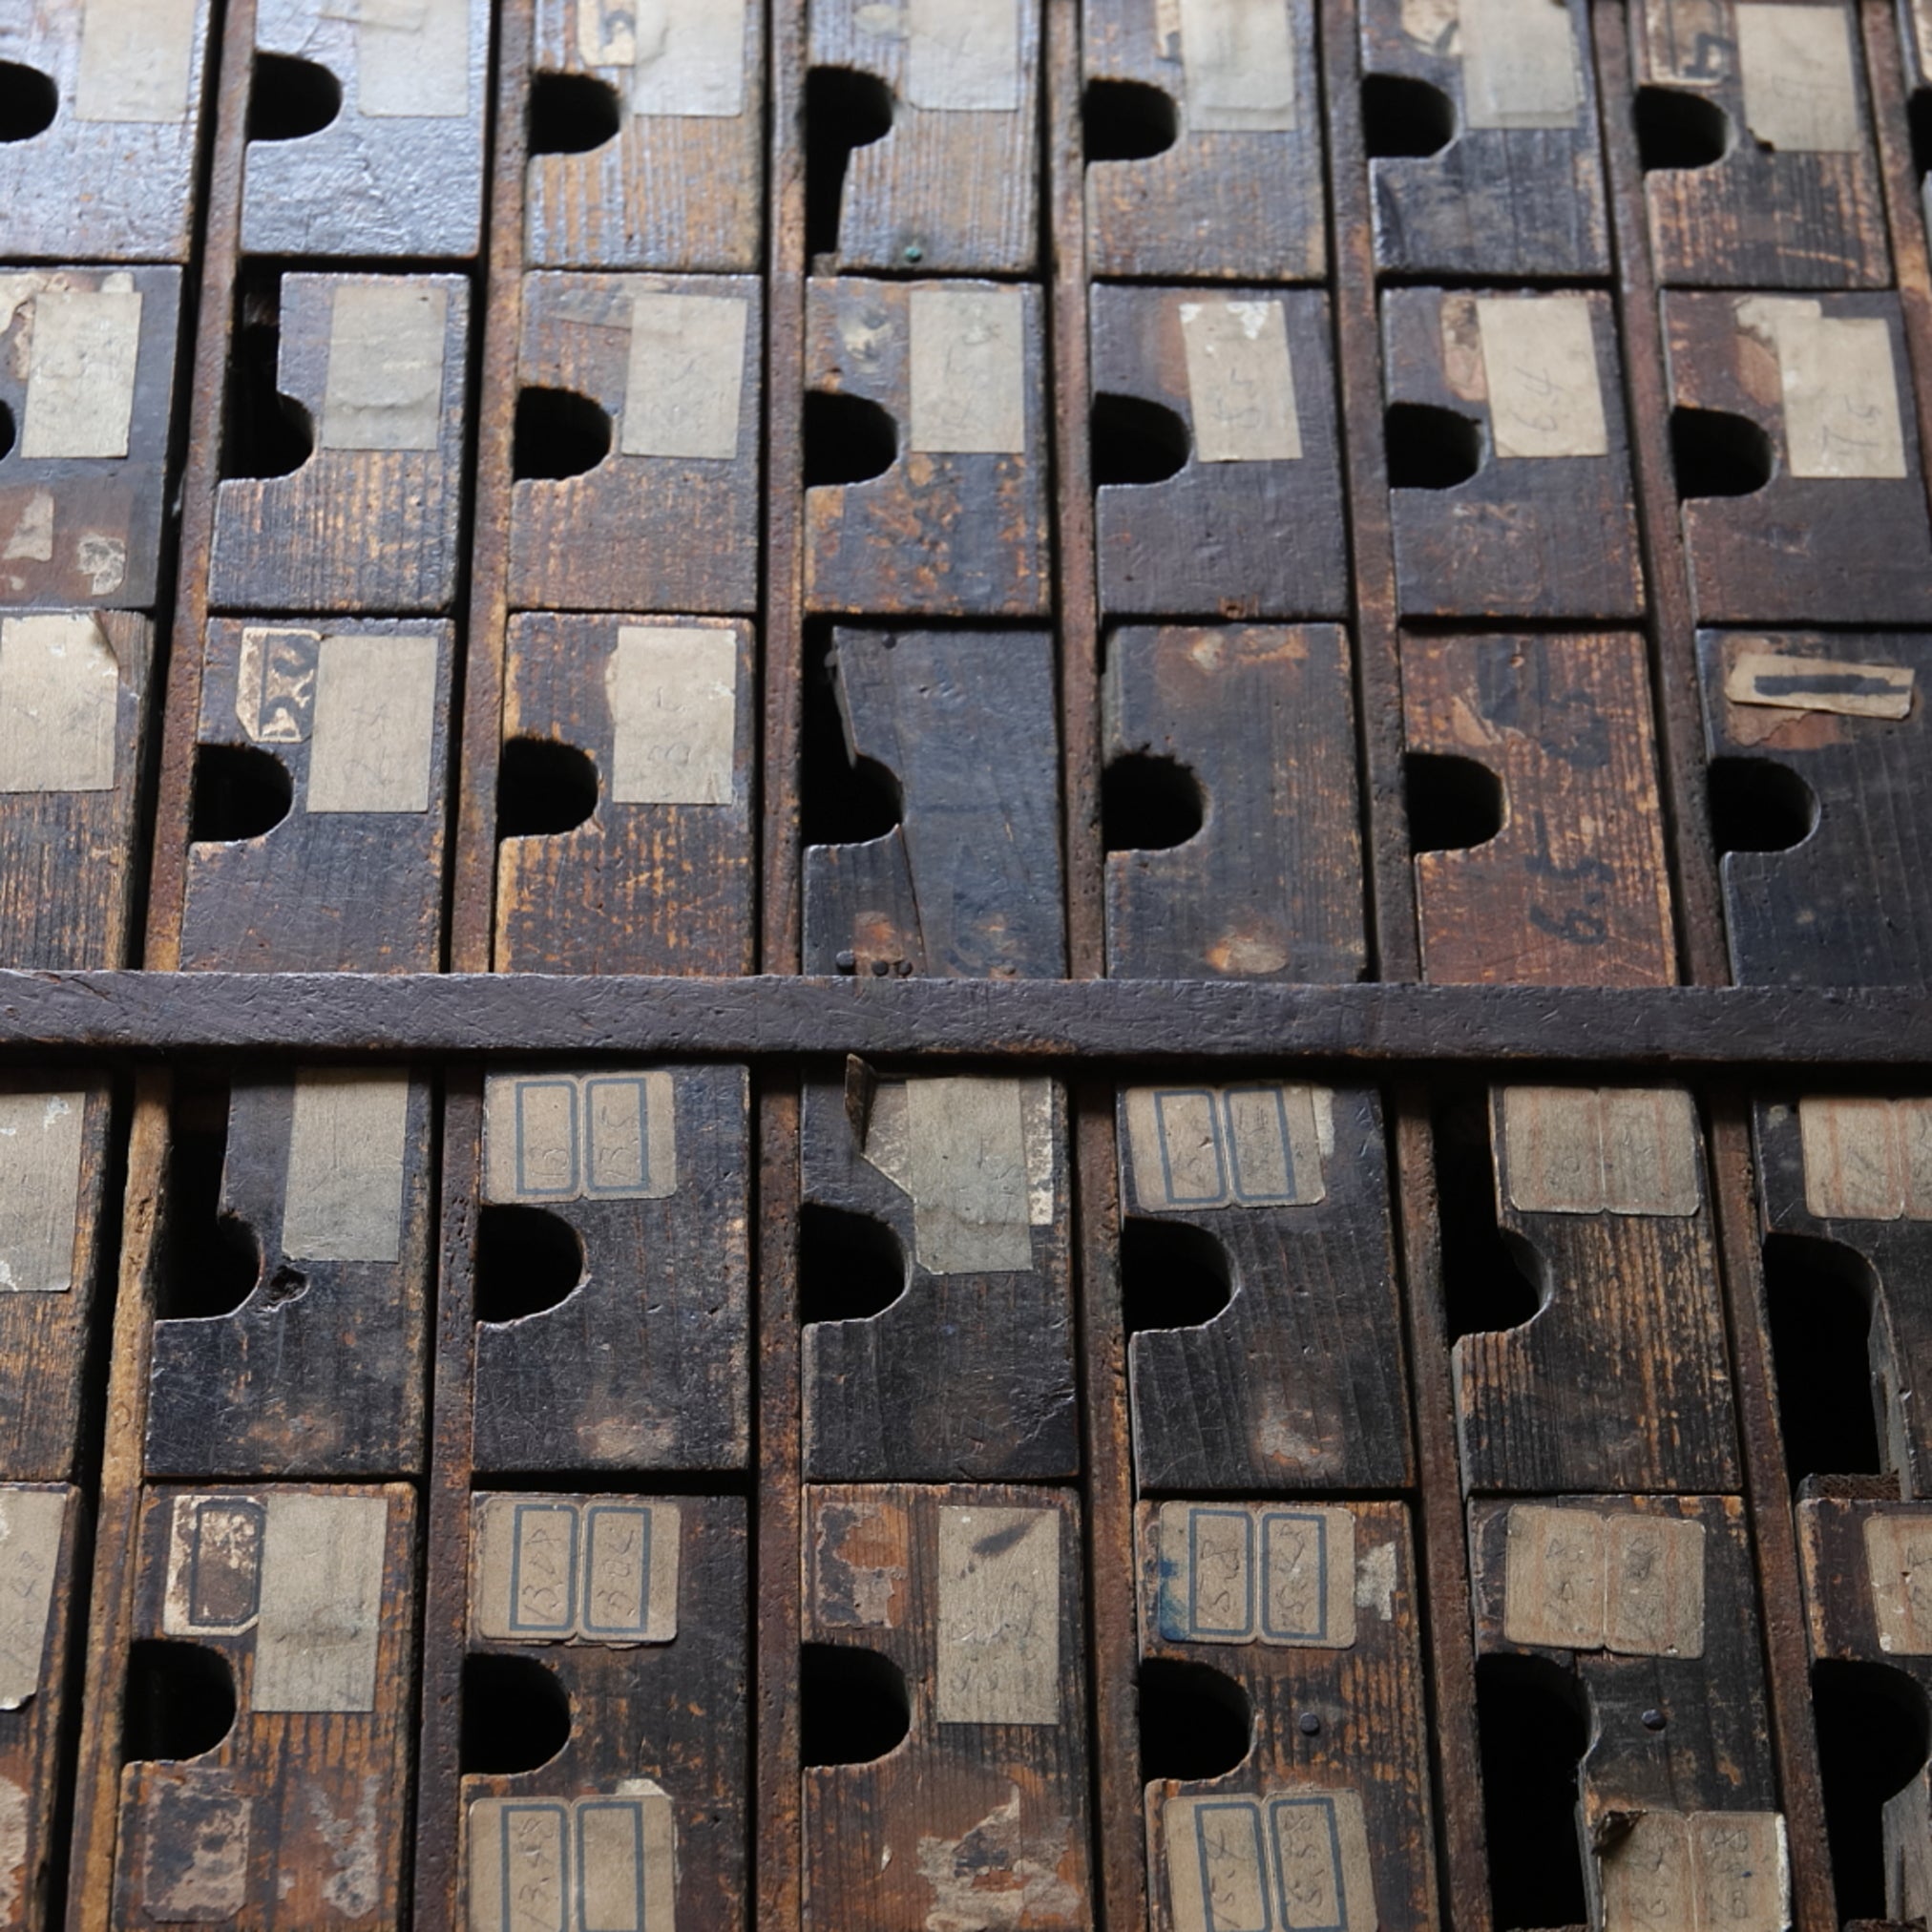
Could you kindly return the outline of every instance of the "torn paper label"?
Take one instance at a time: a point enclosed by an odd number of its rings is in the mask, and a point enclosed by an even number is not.
[[[1900,720],[1910,716],[1915,674],[1910,666],[1865,663],[1757,651],[1739,653],[1731,662],[1725,680],[1725,696],[1730,703],[1849,716]]]
[[[1279,301],[1183,301],[1179,306],[1196,454],[1201,462],[1299,460],[1303,452],[1284,308]]]
[[[0,1292],[67,1292],[73,1289],[84,1153],[85,1091],[0,1094]]]
[[[1779,368],[1787,469],[1799,478],[1903,478],[1908,472],[1890,325],[1883,317],[1826,316],[1816,299],[1745,296],[1734,304],[1739,326],[1774,346]]]
[[[1747,0],[1734,8],[1737,52],[1747,123],[1753,136],[1767,147],[1785,153],[1857,153],[1862,142],[1849,11],[1837,5],[1752,4]]]
[[[69,1503],[69,1492],[55,1488],[0,1487],[0,1711],[18,1712],[40,1691],[46,1666],[48,1629]]]
[[[98,620],[87,613],[45,613],[0,618],[0,794],[110,790],[116,782],[120,683],[117,658]]]
[[[282,1249],[287,1258],[394,1263],[401,1254],[410,1090],[407,1071],[308,1068],[296,1071],[285,1178]]]

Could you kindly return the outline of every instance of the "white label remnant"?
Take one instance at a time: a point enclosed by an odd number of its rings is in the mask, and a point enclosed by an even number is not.
[[[1502,458],[1602,457],[1608,453],[1608,438],[1594,339],[1591,302],[1588,297],[1564,295],[1508,299],[1478,298],[1476,302],[1496,456]]]
[[[1564,0],[1459,0],[1465,116],[1471,129],[1570,128],[1576,126],[1584,98],[1574,26]]]
[[[448,302],[447,288],[398,279],[341,282],[333,290],[325,400],[319,443],[326,450],[364,452],[434,452],[438,447],[442,414]]]
[[[1017,112],[1021,104],[1019,29],[1019,0],[907,0],[907,98],[914,107],[965,112]]]
[[[276,1490],[268,1495],[261,1561],[260,1604],[256,1628],[252,1710],[259,1712],[367,1712],[374,1709],[384,1558],[388,1504],[386,1498]]]
[[[1734,311],[1741,329],[1772,346],[1778,360],[1788,469],[1794,476],[1826,478],[1901,478],[1907,474],[1903,429],[1889,325],[1884,318],[1826,316],[1816,299],[1755,296],[1737,299]]]
[[[1018,289],[960,290],[915,287],[909,294],[910,368],[910,450],[929,453],[1025,453],[1025,304]]]
[[[84,1147],[85,1092],[0,1094],[0,1292],[68,1292],[73,1287]]]
[[[44,613],[0,619],[0,793],[109,790],[115,785],[120,671],[113,648],[96,618],[85,613]]]
[[[749,304],[742,297],[640,293],[633,297],[628,368],[618,447],[624,455],[728,460],[738,455]]]
[[[937,1535],[936,1722],[941,1723],[1051,1725],[1060,1724],[1060,1517],[1052,1507],[940,1507]]]
[[[728,627],[622,626],[606,668],[605,684],[615,736],[610,795],[616,803],[715,806],[733,802],[738,639]]]
[[[128,455],[137,367],[143,297],[136,289],[105,287],[94,290],[43,288],[32,297],[32,355],[20,445],[22,457],[114,459]]]
[[[290,1259],[395,1262],[401,1253],[410,1077],[401,1069],[368,1073],[338,1068],[304,1068],[296,1071],[285,1178],[282,1249]]]
[[[1786,153],[1853,153],[1862,145],[1849,13],[1837,5],[1750,4],[1735,7],[1737,51],[1747,123],[1753,136],[1765,146]]]
[[[1179,305],[1196,454],[1202,462],[1299,460],[1303,453],[1284,309],[1280,301],[1183,301]]]
[[[627,67],[630,71],[629,105],[633,115],[733,119],[744,113],[746,0],[637,0],[623,7],[607,0],[578,0],[580,50],[588,65]]]
[[[1734,704],[1848,716],[1900,720],[1911,715],[1915,676],[1912,667],[1789,655],[1767,650],[1742,652],[1732,661],[1725,677],[1725,699]]]
[[[1297,79],[1289,0],[1179,0],[1182,56],[1186,86],[1186,122],[1189,130],[1214,132],[1292,131],[1298,127]]]
[[[306,807],[310,813],[421,813],[430,809],[438,677],[439,640],[431,636],[343,635],[324,638],[319,651]]]
[[[81,47],[74,103],[75,118],[83,122],[178,124],[187,119],[196,21],[196,0],[84,0]]]
[[[357,16],[357,104],[362,115],[372,117],[461,118],[470,108],[470,16],[473,0],[399,0],[399,4],[376,4],[376,0],[361,0]]]

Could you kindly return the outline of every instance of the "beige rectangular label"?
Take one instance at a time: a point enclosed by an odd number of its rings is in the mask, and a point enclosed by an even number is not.
[[[1026,446],[1025,309],[1019,289],[966,290],[915,287],[909,294],[910,367],[909,446],[914,452],[1024,454]]]
[[[323,450],[390,452],[437,451],[441,427],[449,298],[444,287],[395,278],[340,283],[333,291],[326,388],[320,443]]]
[[[1185,74],[1187,127],[1195,131],[1292,131],[1298,127],[1297,80],[1289,0],[1179,0],[1182,57]]]
[[[187,119],[196,27],[197,0],[84,0],[81,46],[74,102],[75,119],[84,122],[179,124]]]
[[[483,1798],[471,1803],[467,1815],[470,1881],[469,1924],[477,1932],[673,1932],[676,1908],[676,1823],[670,1796],[648,1780],[627,1780],[611,1794],[575,1797]]]
[[[1737,301],[1735,310],[1739,327],[1773,346],[1778,361],[1783,408],[1787,468],[1793,476],[1823,479],[1902,478],[1907,474],[1903,429],[1889,325],[1884,318],[1829,317],[1816,299],[1750,296]]]
[[[907,0],[907,97],[914,107],[954,111],[1017,112],[1021,104],[1019,25],[1019,0]]]
[[[1314,1204],[1326,1197],[1322,1130],[1333,1100],[1325,1090],[1271,1082],[1225,1086],[1175,1086],[1128,1089],[1126,1109],[1135,1194],[1140,1207],[1157,1211]]]
[[[610,796],[618,803],[714,806],[733,803],[738,638],[729,628],[621,626],[604,676],[615,738]]]
[[[69,1499],[64,1489],[0,1488],[0,1711],[17,1712],[40,1690],[45,1668],[49,1619]]]
[[[1599,1869],[1604,1932],[1781,1932],[1790,1922],[1789,1873],[1784,1820],[1776,1813],[1677,1813],[1636,1812],[1632,1828],[1601,1858]]]
[[[940,1507],[937,1539],[936,1718],[938,1723],[1056,1725],[1060,1724],[1060,1519],[1052,1508]]]
[[[1167,1502],[1157,1517],[1161,1563],[1159,1619],[1162,1635],[1174,1642],[1268,1645],[1333,1649],[1349,1648],[1355,1640],[1354,1520],[1345,1507],[1296,1507],[1225,1503]]]
[[[1798,1106],[1807,1211],[1820,1219],[1886,1220],[1932,1220],[1932,1100],[1808,1097]]]
[[[118,459],[128,455],[139,350],[143,295],[133,287],[93,289],[42,289],[32,298],[32,351],[20,444],[22,458]]]
[[[914,1201],[915,1248],[919,1265],[935,1273],[1018,1271],[1033,1267],[1028,1168],[1019,1083],[1010,1080],[959,1077],[917,1080],[907,1083],[906,1189]]]
[[[1704,1526],[1695,1521],[1578,1505],[1516,1505],[1509,1510],[1505,1537],[1504,1635],[1513,1644],[1584,1651],[1606,1650],[1614,1654],[1699,1657],[1704,1649]]]
[[[84,1143],[85,1092],[0,1094],[0,1292],[64,1292],[73,1289]]]
[[[1862,144],[1848,11],[1838,6],[1740,4],[1735,7],[1735,31],[1746,119],[1753,136],[1770,148],[1788,153],[1853,153]]]
[[[1705,1528],[1698,1521],[1632,1512],[1606,1512],[1605,1518],[1606,1589],[1605,1649],[1616,1654],[1695,1658],[1704,1654]]]
[[[1696,1212],[1700,1199],[1697,1125],[1690,1095],[1675,1089],[1591,1089],[1511,1087],[1502,1092],[1505,1193],[1511,1204],[1523,1211],[1681,1216]]]
[[[1910,716],[1916,674],[1911,667],[1759,652],[1743,652],[1732,661],[1726,675],[1725,695],[1733,704],[1896,720]]]
[[[1888,1654],[1905,1656],[1932,1655],[1932,1513],[1875,1510],[1864,1519],[1863,1541],[1879,1648]]]
[[[376,117],[460,118],[470,110],[470,18],[472,0],[360,0],[357,32],[357,102],[363,116]]]
[[[542,1203],[604,1198],[657,1199],[674,1194],[678,1183],[674,1076],[666,1071],[614,1071],[582,1075],[562,1072],[491,1076],[486,1082],[485,1122],[486,1199],[494,1202]]]
[[[436,637],[346,635],[326,637],[320,646],[305,808],[311,813],[422,813],[430,808],[436,715],[439,646]]]
[[[579,0],[580,41],[584,59],[591,65],[619,65],[630,68],[630,107],[633,114],[680,117],[737,117],[744,112],[746,0],[637,0],[633,24],[611,19],[618,10],[601,0]]]
[[[368,1712],[374,1708],[388,1506],[387,1498],[280,1491],[268,1495],[262,1552],[260,1610],[256,1628],[252,1709],[256,1712]]]
[[[620,437],[622,455],[730,461],[738,455],[749,305],[745,298],[641,293],[633,297],[628,367]]]
[[[1505,1639],[1514,1644],[1576,1650],[1602,1648],[1606,1619],[1607,1554],[1600,1517],[1590,1509],[1518,1504],[1510,1509],[1506,1525],[1503,1624]]]
[[[478,1522],[472,1616],[479,1635],[501,1641],[526,1643],[580,1642],[608,1645],[664,1644],[677,1637],[681,1513],[676,1503],[497,1494],[475,1500]]]
[[[170,1635],[235,1635],[253,1627],[259,1614],[262,1552],[265,1513],[262,1502],[252,1495],[227,1493],[177,1495],[171,1513],[168,1576],[162,1613],[163,1629]]]
[[[410,1088],[408,1073],[399,1070],[369,1073],[339,1068],[307,1068],[295,1073],[281,1249],[291,1259],[393,1262],[400,1256]]]
[[[1374,1932],[1377,1923],[1364,1808],[1354,1791],[1288,1790],[1258,1796],[1241,1795],[1168,1797],[1162,1807],[1162,1829],[1167,1855],[1169,1902],[1175,1932]]]
[[[1299,460],[1303,452],[1283,304],[1277,301],[1182,301],[1179,306],[1196,455],[1201,462]]]
[[[1569,128],[1576,126],[1582,107],[1582,88],[1575,31],[1564,0],[1459,0],[1465,117],[1472,130]]]
[[[49,613],[0,618],[0,793],[109,790],[115,786],[120,673],[113,648],[96,618],[84,613]]]
[[[1570,295],[1476,300],[1495,452],[1501,458],[1603,457],[1609,448],[1589,297]]]
[[[236,717],[252,742],[284,744],[304,743],[310,735],[321,632],[310,628],[253,626],[244,626],[238,654]]]

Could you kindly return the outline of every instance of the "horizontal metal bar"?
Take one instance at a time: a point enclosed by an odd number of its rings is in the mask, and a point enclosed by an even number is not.
[[[1613,1061],[1648,1066],[1788,1063],[1842,1066],[1932,1064],[1932,996],[1914,989],[1605,989],[1189,982],[415,975],[407,976],[0,972],[0,1052],[61,1053],[470,1054],[708,1056],[902,1055],[1118,1060]]]

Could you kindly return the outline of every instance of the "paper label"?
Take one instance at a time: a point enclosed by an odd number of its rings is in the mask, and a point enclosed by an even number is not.
[[[1303,453],[1283,304],[1279,301],[1184,302],[1179,304],[1196,456],[1203,462],[1298,460]]]
[[[43,288],[32,297],[32,347],[19,453],[24,458],[118,459],[128,455],[139,350],[143,295],[134,288]]]
[[[578,0],[579,50],[587,65],[627,67],[630,71],[629,105],[633,115],[679,117],[738,117],[744,111],[746,0],[638,0],[621,7],[609,0]]]
[[[673,1804],[668,1795],[643,1779],[610,1794],[567,1798],[482,1798],[469,1806],[470,1924],[478,1932],[674,1932],[676,1905],[676,1829]]]
[[[1867,1570],[1879,1646],[1886,1654],[1906,1656],[1932,1655],[1932,1513],[1876,1510],[1864,1518],[1863,1538]]]
[[[627,379],[619,442],[624,455],[728,460],[738,455],[749,304],[745,298],[641,293],[633,298]]]
[[[196,0],[83,0],[81,44],[74,101],[74,118],[84,122],[179,124],[187,119],[196,27]]]
[[[1789,1875],[1784,1819],[1775,1813],[1674,1813],[1655,1810],[1634,1812],[1632,1826],[1598,1861],[1605,1932],[1783,1932],[1790,1922]]]
[[[1740,4],[1735,7],[1735,32],[1746,120],[1753,136],[1765,146],[1787,153],[1855,153],[1862,143],[1848,12],[1838,6]]]
[[[239,1917],[247,1905],[252,1800],[228,1789],[229,1774],[217,1770],[170,1766],[168,1778],[151,1790],[142,1824],[146,1844],[141,1900],[148,1919],[162,1923],[220,1923]]]
[[[310,736],[321,633],[313,629],[249,626],[243,628],[238,657],[236,716],[251,742],[284,744],[305,742]]]
[[[1704,1654],[1705,1528],[1698,1521],[1580,1506],[1517,1504],[1509,1510],[1506,1527],[1503,1627],[1507,1641],[1533,1648],[1691,1658]]]
[[[1314,1204],[1326,1197],[1323,1154],[1332,1135],[1332,1095],[1325,1089],[1273,1082],[1250,1082],[1232,1085],[1129,1088],[1125,1101],[1135,1195],[1143,1209],[1168,1211]]]
[[[1802,1099],[1798,1106],[1807,1211],[1820,1219],[1932,1221],[1932,1099],[1816,1098]]]
[[[1459,0],[1465,118],[1471,130],[1572,128],[1578,124],[1583,96],[1575,32],[1564,0]]]
[[[1354,1519],[1345,1507],[1292,1508],[1259,1505],[1166,1502],[1158,1515],[1160,1631],[1171,1641],[1346,1649],[1355,1643]]]
[[[1683,1216],[1696,1212],[1700,1200],[1698,1133],[1690,1097],[1681,1090],[1513,1087],[1502,1090],[1505,1193],[1510,1204],[1526,1212]]]
[[[438,640],[429,636],[342,635],[324,638],[319,649],[313,730],[305,802],[309,813],[421,813],[430,809],[438,678]]]
[[[610,796],[620,804],[727,805],[733,802],[738,639],[729,628],[621,626],[604,676],[615,738]]]
[[[554,1073],[492,1076],[486,1082],[485,1119],[486,1199],[493,1202],[541,1204],[587,1199],[658,1199],[675,1193],[678,1180],[673,1075],[666,1071],[613,1072],[579,1075]]]
[[[460,118],[470,112],[470,13],[472,0],[406,0],[406,4],[382,7],[361,0],[357,28],[357,104],[361,115],[373,117]]]
[[[85,1092],[0,1094],[0,1292],[66,1292],[73,1289],[84,1145]]]
[[[1885,318],[1827,317],[1816,300],[1774,297],[1744,297],[1736,302],[1739,327],[1772,345],[1778,359],[1783,408],[1787,468],[1793,476],[1808,478],[1903,478],[1908,472],[1890,327]]]
[[[1021,104],[1019,59],[1019,0],[907,0],[907,99],[917,108],[979,112],[1017,112]]]
[[[449,290],[418,282],[389,279],[340,283],[333,289],[326,382],[319,446],[326,450],[365,452],[435,452],[438,448],[442,415]]]
[[[388,1501],[384,1498],[277,1490],[266,1499],[251,1707],[257,1713],[279,1712],[368,1712],[374,1709]]]
[[[298,1069],[294,1082],[291,1129],[285,1174],[282,1252],[290,1259],[395,1262],[400,1256],[410,1090],[409,1074],[401,1070],[368,1073],[338,1068]]]
[[[937,1723],[1058,1725],[1060,1721],[1060,1516],[1051,1508],[1001,1507],[942,1507],[938,1512],[937,1548],[936,1715]]]
[[[49,1622],[69,1502],[65,1489],[0,1487],[0,1711],[17,1712],[40,1690],[45,1669]]]
[[[1584,296],[1545,296],[1512,299],[1476,298],[1495,452],[1499,458],[1602,457],[1609,448],[1595,346],[1590,299]]]
[[[909,294],[910,365],[910,450],[917,453],[1025,453],[1025,316],[1023,298],[1018,288],[969,290],[914,287]]]
[[[115,786],[120,673],[114,650],[97,620],[86,613],[47,613],[0,618],[0,793],[109,790]]]
[[[1354,1791],[1293,1790],[1263,1796],[1168,1796],[1161,1808],[1174,1932],[1376,1932],[1378,1925],[1363,1806]]]
[[[264,1504],[254,1497],[231,1494],[178,1495],[172,1508],[168,1578],[163,1606],[163,1630],[171,1636],[234,1635],[252,1628],[260,1610],[262,1550],[266,1516]]]
[[[1187,127],[1196,131],[1292,131],[1298,127],[1296,71],[1288,0],[1178,0]]]
[[[1774,652],[1742,652],[1733,659],[1726,675],[1725,696],[1731,703],[1858,717],[1902,720],[1910,715],[1915,675],[1911,667],[1785,655]]]
[[[681,1515],[677,1503],[496,1494],[475,1500],[479,1524],[473,1602],[475,1628],[484,1637],[510,1643],[667,1644],[677,1636]]]

